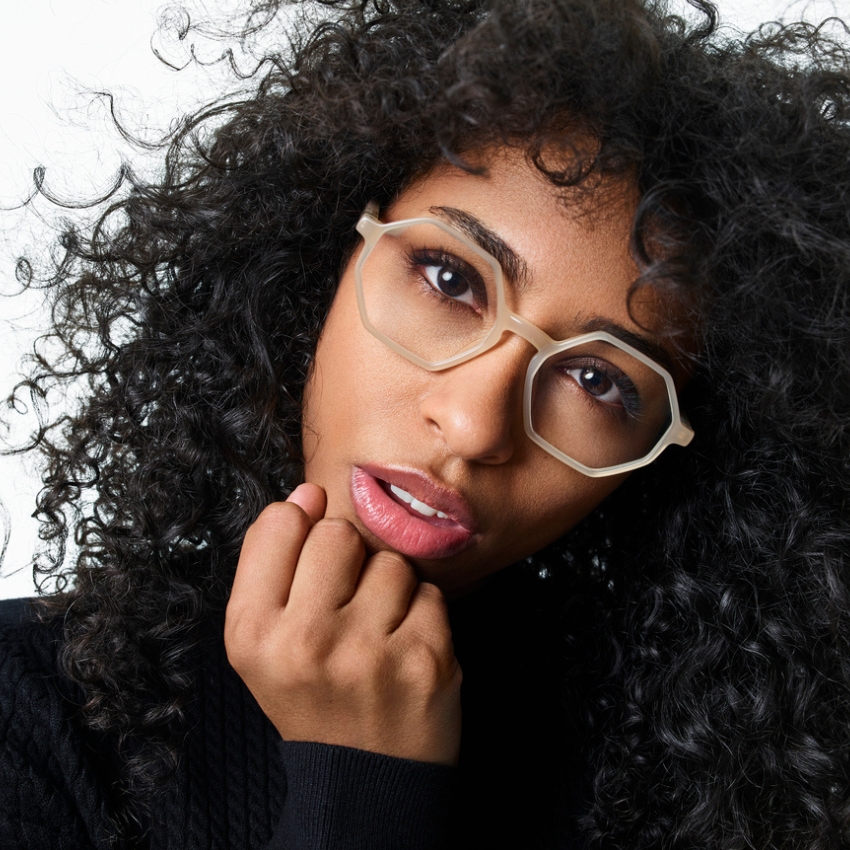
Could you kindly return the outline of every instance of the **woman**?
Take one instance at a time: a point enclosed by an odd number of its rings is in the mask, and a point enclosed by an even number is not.
[[[91,233],[69,230],[55,278],[56,330],[71,359],[41,363],[29,386],[44,395],[70,375],[86,377],[92,392],[77,415],[43,426],[36,438],[49,463],[39,507],[55,560],[39,568],[76,583],[34,614],[18,605],[4,609],[4,847],[610,847],[844,847],[850,827],[850,624],[847,620],[850,204],[850,56],[845,42],[800,24],[739,43],[717,32],[714,9],[700,1],[693,24],[635,2],[406,2],[335,10],[265,76],[254,97],[201,112],[174,137],[161,184],[133,183]],[[74,564],[62,563],[62,543],[72,532],[80,548]]]

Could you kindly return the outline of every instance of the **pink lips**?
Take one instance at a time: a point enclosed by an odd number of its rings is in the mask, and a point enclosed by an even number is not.
[[[368,530],[389,546],[406,556],[427,559],[442,558],[457,554],[468,546],[474,534],[474,525],[470,511],[460,495],[435,483],[430,477],[419,471],[388,468],[371,465],[352,469],[351,490],[354,507],[358,517]],[[424,516],[395,497],[389,489],[390,485],[403,489],[420,501],[445,514],[446,518]]]

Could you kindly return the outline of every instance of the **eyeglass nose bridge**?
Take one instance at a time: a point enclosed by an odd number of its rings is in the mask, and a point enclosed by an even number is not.
[[[555,340],[538,327],[528,320],[512,312],[507,312],[503,325],[502,331],[509,331],[521,337],[535,347],[538,352],[544,349],[557,344]]]

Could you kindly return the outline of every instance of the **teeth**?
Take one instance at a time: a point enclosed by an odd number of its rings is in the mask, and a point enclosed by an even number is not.
[[[414,510],[423,515],[429,517],[436,516],[442,519],[448,519],[446,514],[431,507],[425,503],[418,500],[406,491],[394,485],[390,484],[390,491],[407,504]]]

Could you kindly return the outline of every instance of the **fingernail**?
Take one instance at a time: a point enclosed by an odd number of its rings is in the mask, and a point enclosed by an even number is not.
[[[287,502],[291,501],[296,494],[304,485],[303,483],[297,486],[289,495],[286,499]]]

